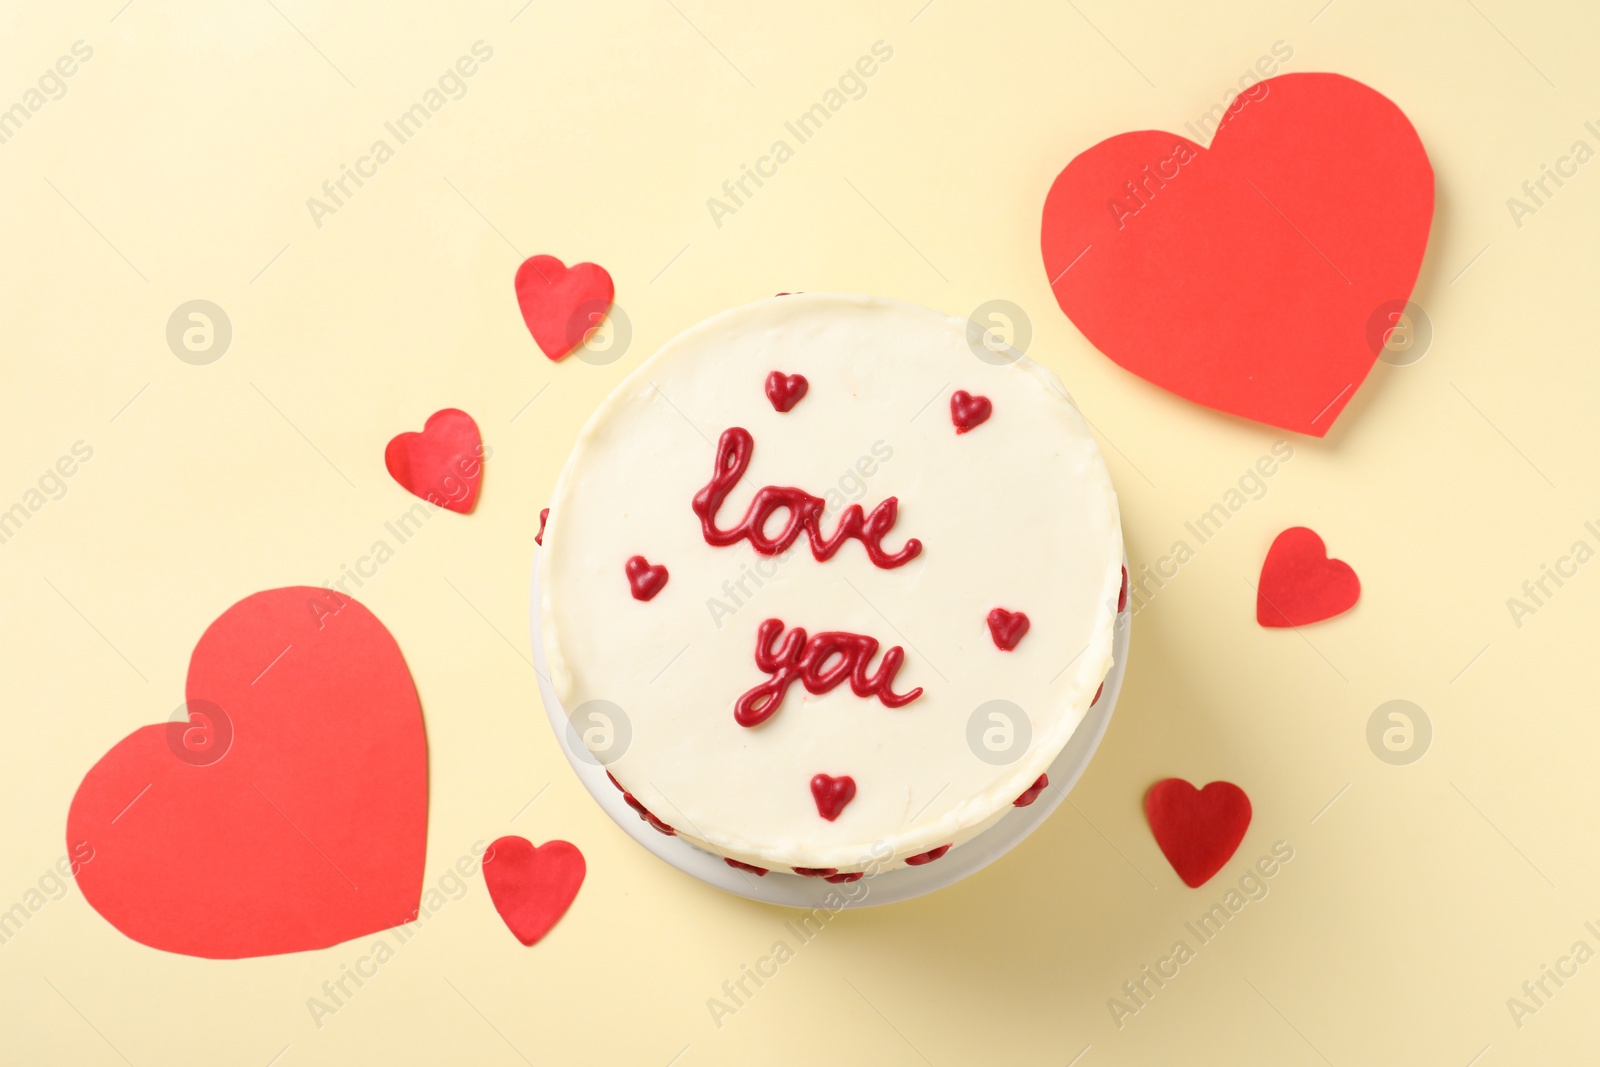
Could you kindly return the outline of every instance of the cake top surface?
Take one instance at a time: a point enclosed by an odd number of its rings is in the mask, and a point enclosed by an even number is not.
[[[620,786],[683,837],[741,861],[768,867],[847,868],[958,843],[999,816],[1044,772],[1079,723],[1109,667],[1123,556],[1116,500],[1094,439],[1057,379],[1024,357],[1006,363],[967,344],[967,321],[881,298],[799,293],[735,308],[685,331],[639,367],[603,404],[582,432],[555,491],[538,564],[545,650],[554,689],[570,718],[609,724],[589,740]]]

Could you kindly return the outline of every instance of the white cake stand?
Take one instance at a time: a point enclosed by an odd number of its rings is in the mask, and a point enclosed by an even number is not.
[[[580,781],[622,830],[650,852],[681,871],[712,886],[746,898],[782,906],[820,908],[831,899],[832,907],[860,908],[903,901],[927,894],[966,878],[1009,852],[1047,819],[1081,777],[1105,733],[1121,689],[1128,655],[1131,611],[1126,607],[1116,619],[1113,642],[1114,660],[1098,702],[1088,712],[1048,771],[1050,785],[1031,805],[1010,811],[996,824],[935,863],[886,871],[844,887],[774,869],[762,877],[727,866],[722,857],[704,851],[678,837],[661,834],[640,818],[607,777],[606,770],[576,739],[568,718],[551,687],[544,655],[536,554],[530,606],[530,629],[540,692],[556,739]]]

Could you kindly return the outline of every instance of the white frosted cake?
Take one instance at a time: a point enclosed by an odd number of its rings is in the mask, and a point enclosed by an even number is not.
[[[596,754],[642,819],[751,873],[782,872],[848,881],[865,872],[934,862],[1038,795],[1044,775],[1095,699],[1109,668],[1123,578],[1118,505],[1095,440],[1055,376],[1024,357],[1009,362],[968,345],[967,321],[887,299],[812,293],[775,297],[719,314],[675,338],[623,382],[583,429],[552,498],[538,562],[544,648],[554,690],[569,717],[598,706],[612,710]]]

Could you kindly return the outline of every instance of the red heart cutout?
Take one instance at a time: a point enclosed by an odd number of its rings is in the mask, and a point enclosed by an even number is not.
[[[664,565],[651,565],[645,557],[637,555],[630,558],[625,565],[625,570],[633,596],[636,600],[649,601],[664,587],[669,577],[667,569]]]
[[[1199,791],[1184,779],[1168,778],[1152,787],[1145,798],[1145,811],[1155,839],[1169,862],[1185,883],[1193,889],[1201,886],[1217,873],[1236,852],[1251,821],[1252,809],[1246,793],[1233,783],[1215,780]]]
[[[811,779],[810,786],[819,814],[828,821],[835,821],[856,794],[856,784],[851,776],[834,777],[820,772]]]
[[[1308,528],[1296,527],[1282,531],[1274,541],[1264,561],[1258,587],[1257,610],[1258,623],[1263,627],[1282,628],[1309,624],[1341,614],[1355,605],[1360,593],[1359,577],[1344,561],[1327,558],[1325,545],[1320,536]]]
[[[806,395],[809,383],[805,377],[798,374],[786,375],[778,371],[773,371],[768,376],[765,383],[765,392],[773,406],[779,413],[787,413]]]
[[[1208,150],[1176,134],[1148,131],[1117,135],[1080,154],[1058,175],[1045,202],[1042,230],[1043,263],[1059,304],[1092,344],[1128,371],[1198,404],[1288,429],[1323,437],[1367,374],[1381,349],[1369,341],[1368,322],[1403,305],[1418,278],[1433,212],[1433,172],[1417,133],[1398,106],[1365,85],[1338,74],[1288,74],[1259,83],[1233,100]]]
[[[521,836],[505,836],[493,842],[483,856],[482,870],[491,900],[508,928],[523,945],[530,946],[538,942],[568,910],[585,878],[586,864],[581,851],[569,842],[555,839],[537,847]]]
[[[422,432],[404,432],[391,439],[386,448],[385,461],[389,473],[403,487],[413,494],[436,505],[463,514],[470,513],[475,506],[481,486],[483,448],[479,428],[470,415],[458,409],[446,408],[429,417]]]
[[[964,434],[988,419],[992,412],[992,403],[987,397],[975,396],[963,390],[957,390],[953,395],[951,401],[951,415],[958,434]]]
[[[383,624],[362,605],[327,588],[291,587],[256,593],[233,605],[209,626],[193,650],[186,687],[191,721],[144,725],[115,745],[85,776],[71,804],[67,825],[68,849],[83,841],[94,851],[76,879],[88,903],[124,935],[157,949],[210,958],[239,958],[324,948],[416,919],[422,891],[428,796],[427,746],[417,693],[400,650]]]
[[[578,263],[569,269],[556,256],[534,255],[520,266],[515,277],[515,291],[525,324],[541,349],[552,362],[560,360],[585,341],[603,320],[613,301],[614,285],[609,273],[595,263]]]
[[[1027,632],[1030,626],[1030,620],[1025,613],[1008,611],[1002,608],[995,608],[988,613],[987,622],[994,644],[1003,651],[1012,651]]]

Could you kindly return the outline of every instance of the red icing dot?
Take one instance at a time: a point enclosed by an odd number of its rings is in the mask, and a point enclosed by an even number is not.
[[[920,866],[934,861],[941,858],[952,848],[952,844],[945,844],[927,852],[907,858],[905,862],[911,866]]]
[[[724,862],[732,868],[752,873],[758,876],[764,876],[768,873],[768,869],[742,862],[728,857],[724,857]]]
[[[1032,804],[1049,784],[1048,774],[1041,774],[1039,778],[1020,796],[1014,802],[1015,807],[1025,807]]]
[[[633,597],[640,601],[649,601],[664,587],[668,579],[668,571],[664,565],[651,565],[645,557],[637,555],[630,558],[624,566]]]
[[[795,874],[807,877],[820,877],[827,878],[838,874],[837,868],[815,868],[793,867],[792,870]]]
[[[830,875],[824,877],[826,881],[832,883],[848,883],[858,881],[864,877],[864,872],[851,872],[847,873],[837,873]]]
[[[1012,612],[1002,608],[994,608],[988,613],[987,622],[993,641],[997,648],[1004,651],[1012,651],[1029,630],[1030,621],[1027,615],[1021,612]]]
[[[540,511],[540,521],[539,530],[535,537],[536,544],[542,547],[542,542],[550,510],[549,508],[545,508]]]
[[[1126,567],[1121,567],[1121,584],[1117,609],[1119,614],[1126,609],[1129,592],[1129,588],[1128,573]]]
[[[958,434],[964,434],[986,421],[992,415],[992,403],[987,397],[975,396],[963,390],[957,390],[952,397],[950,405],[952,419]]]
[[[650,812],[630,793],[624,791],[623,796],[625,802],[639,814],[641,818],[650,824],[653,828],[662,833],[671,836],[675,836],[675,830],[660,820]]]
[[[835,777],[820,773],[811,778],[810,788],[820,815],[828,821],[834,821],[856,794],[856,784],[850,776]]]
[[[786,375],[776,369],[768,375],[765,384],[766,395],[776,410],[781,413],[787,413],[807,394],[809,382],[803,375],[795,374]]]

